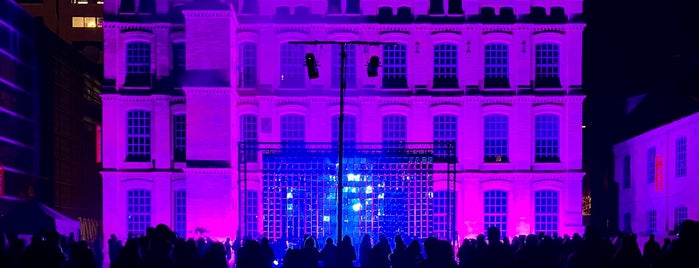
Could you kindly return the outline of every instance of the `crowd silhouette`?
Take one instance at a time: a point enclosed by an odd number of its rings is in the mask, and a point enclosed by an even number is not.
[[[179,237],[165,225],[148,228],[144,237],[128,237],[125,244],[112,234],[108,241],[108,268],[143,268],[147,267],[178,268],[270,268],[274,267],[293,268],[527,268],[670,268],[699,267],[699,222],[688,220],[682,223],[678,234],[675,239],[665,238],[662,245],[651,234],[641,250],[636,235],[631,233],[616,233],[605,237],[595,226],[588,226],[583,236],[533,235],[515,237],[511,240],[503,238],[499,229],[492,227],[474,239],[465,239],[456,249],[450,242],[432,237],[425,239],[422,245],[417,239],[406,243],[400,235],[395,236],[391,242],[383,235],[378,235],[378,241],[374,244],[369,234],[363,235],[357,249],[348,235],[336,244],[332,238],[326,238],[321,248],[316,238],[307,236],[300,247],[274,249],[284,244],[278,243],[271,244],[267,237],[258,240],[237,238],[233,241],[217,242],[205,237],[184,239]],[[55,232],[41,232],[32,237],[28,245],[15,234],[0,234],[0,267],[15,268],[33,267],[42,268],[91,268],[106,267],[99,238],[92,242],[76,241],[73,235],[62,236]]]

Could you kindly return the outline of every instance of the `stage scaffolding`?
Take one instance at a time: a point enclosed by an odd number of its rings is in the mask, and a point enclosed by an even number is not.
[[[397,234],[413,239],[424,239],[430,236],[455,241],[455,200],[456,158],[453,144],[442,144],[438,146],[439,156],[435,156],[435,149],[433,143],[408,143],[397,146],[378,143],[353,143],[345,146],[343,176],[343,212],[342,233],[348,235],[356,242],[366,232],[375,237],[381,233],[390,238]],[[240,142],[239,147],[239,176],[240,232],[252,237],[265,236],[272,241],[286,241],[299,244],[306,234],[320,239],[337,236],[337,176],[338,156],[336,143],[307,143],[297,144]],[[446,191],[435,192],[433,187],[435,174],[446,175]]]

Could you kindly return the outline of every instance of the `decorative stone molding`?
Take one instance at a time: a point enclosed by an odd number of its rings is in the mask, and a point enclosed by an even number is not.
[[[217,18],[229,18],[235,15],[234,14],[231,10],[183,10],[182,12],[185,17],[185,18],[192,17],[196,17]]]
[[[497,24],[413,24],[341,24],[331,25],[318,23],[304,24],[281,24],[262,23],[258,24],[242,24],[238,27],[240,31],[252,31],[262,29],[271,29],[277,31],[287,31],[310,32],[317,31],[340,32],[363,32],[367,31],[390,32],[413,32],[417,31],[440,32],[451,32],[474,31],[480,32],[503,31],[531,31],[535,32],[556,31],[583,31],[586,25],[582,23],[554,24],[515,24],[511,25]]]
[[[137,23],[117,22],[113,22],[105,21],[102,25],[104,29],[108,29],[131,30],[148,30],[163,29],[178,28],[183,30],[184,26],[180,24],[164,23]]]
[[[160,95],[138,96],[125,95],[113,94],[102,94],[101,96],[103,102],[108,102],[131,103],[138,103],[158,101],[172,101],[174,97],[166,95]],[[181,99],[181,96],[176,98]]]
[[[228,95],[235,94],[237,95],[233,88],[226,87],[184,87],[183,90],[184,91],[186,95],[194,94],[211,95]]]
[[[524,102],[537,103],[575,103],[582,102],[586,96],[576,96],[539,96],[535,97],[509,96],[495,96],[491,97],[485,96],[438,97],[421,96],[403,97],[375,97],[371,96],[353,97],[346,97],[345,102],[349,104],[374,103],[381,104],[390,104],[441,103],[520,103]],[[298,97],[261,96],[245,97],[239,97],[237,103],[241,104],[245,103],[249,103],[253,104],[258,103],[337,103],[337,97],[320,96]]]
[[[184,168],[183,170],[186,175],[192,174],[199,175],[232,175],[233,173],[232,169],[226,168]]]

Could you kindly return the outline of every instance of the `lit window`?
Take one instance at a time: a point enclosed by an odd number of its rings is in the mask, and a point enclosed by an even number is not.
[[[559,76],[559,59],[560,55],[559,50],[559,45],[551,43],[536,44],[536,56],[535,71],[536,75],[535,86],[542,88],[554,88],[561,87]]]
[[[687,144],[686,137],[681,137],[676,140],[676,155],[675,159],[676,171],[676,177],[682,177],[686,176],[687,172]]]
[[[345,147],[349,146],[353,146],[356,142],[356,128],[357,126],[356,121],[356,117],[353,115],[345,115],[344,120],[343,139]],[[332,143],[337,143],[339,139],[339,116],[332,116],[331,126]]]
[[[136,237],[145,236],[147,227],[151,227],[151,193],[149,190],[141,189],[127,191],[127,229],[128,233]]]
[[[303,62],[305,58],[305,45],[299,45],[283,43],[280,48],[280,87],[285,88],[305,88],[305,76],[306,76]]]
[[[457,46],[453,44],[439,44],[434,47],[434,67],[433,88],[458,88],[457,67]]]
[[[347,45],[345,51],[347,56],[345,64],[345,68],[346,88],[356,88],[356,50],[354,45]],[[331,48],[332,69],[331,76],[331,87],[336,88],[340,88],[340,46],[334,45]]]
[[[384,148],[392,149],[401,148],[405,148],[407,139],[407,117],[402,115],[388,115],[383,117],[382,122],[382,130],[383,144]]]
[[[655,164],[656,162],[656,147],[652,147],[648,149],[647,156],[647,183],[651,183],[655,182],[655,178],[656,168]]]
[[[72,26],[75,28],[81,28],[85,27],[84,17],[72,17]]]
[[[382,66],[383,71],[382,84],[382,88],[407,88],[407,47],[401,43],[396,45],[383,45],[383,62]]]
[[[186,190],[178,190],[174,192],[174,232],[181,238],[186,238]]]
[[[151,161],[151,117],[149,111],[141,110],[136,110],[134,111],[129,111],[127,117],[127,161]]]
[[[100,0],[98,0],[96,3],[99,5],[103,5],[104,3],[104,1]]]
[[[488,230],[489,227],[496,227],[500,229],[501,233],[501,237],[506,237],[507,225],[507,215],[508,211],[507,206],[508,203],[507,198],[507,192],[503,191],[495,190],[484,192],[484,230]]]
[[[433,128],[434,150],[435,156],[442,157],[454,157],[455,155],[457,136],[458,131],[457,126],[457,116],[451,115],[438,115],[433,117]]]
[[[484,116],[484,162],[488,163],[491,162],[509,162],[508,153],[509,118],[507,115],[501,114],[492,114]]]
[[[75,28],[101,28],[103,19],[100,17],[72,17],[72,27]]]
[[[245,143],[246,151],[244,157],[246,162],[257,162],[257,149],[256,149],[258,137],[257,136],[257,116],[252,114],[246,114],[240,116],[240,132],[241,141]]]
[[[173,115],[174,141],[174,160],[180,162],[185,161],[186,157],[186,116],[183,114]]]
[[[554,114],[543,114],[535,116],[535,162],[560,162],[559,155],[559,116]]]
[[[535,233],[538,234],[542,232],[547,235],[551,235],[558,230],[559,196],[558,192],[550,190],[544,190],[535,192]]]
[[[257,48],[256,44],[252,43],[245,43],[240,45],[239,50],[239,57],[240,73],[239,86],[243,88],[252,88],[256,87],[257,79]]]
[[[508,49],[508,45],[503,43],[493,43],[485,46],[485,74],[484,87],[489,88],[506,88],[510,87],[509,82],[509,72]]]
[[[281,126],[281,142],[286,146],[293,147],[302,146],[305,139],[305,120],[304,116],[296,114],[289,114],[280,116]]]

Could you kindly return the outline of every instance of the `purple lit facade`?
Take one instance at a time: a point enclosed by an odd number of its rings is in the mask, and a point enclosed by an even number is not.
[[[699,218],[699,189],[696,185],[699,172],[696,160],[699,155],[699,113],[695,113],[670,123],[663,125],[622,142],[614,146],[615,180],[619,186],[619,230],[637,233],[642,238],[654,233],[657,237],[666,237],[676,230],[680,223],[685,220]]]
[[[150,12],[123,12],[124,1],[105,1],[105,31],[104,156],[104,233],[125,237],[130,231],[141,235],[147,226],[165,222],[181,235],[194,236],[197,228],[214,237],[235,237],[236,231],[279,238],[287,236],[271,209],[297,211],[298,207],[272,207],[273,200],[296,198],[291,194],[268,195],[275,173],[269,171],[271,157],[260,150],[246,155],[242,163],[239,144],[331,144],[337,133],[339,61],[337,47],[288,45],[288,41],[337,40],[387,41],[399,43],[391,46],[357,46],[349,48],[345,142],[401,146],[407,143],[435,143],[435,155],[440,153],[437,145],[455,141],[455,213],[432,199],[442,198],[446,190],[447,164],[430,162],[425,178],[426,209],[434,218],[423,224],[419,219],[422,204],[414,204],[408,224],[417,232],[432,234],[445,226],[435,218],[454,213],[457,238],[479,235],[490,225],[502,227],[508,236],[539,232],[582,233],[582,54],[582,33],[585,25],[574,20],[582,14],[582,1],[442,1],[352,1],[233,1],[242,6],[213,3],[158,1]],[[304,60],[305,53],[314,53],[319,61],[320,78],[308,80]],[[374,54],[383,62],[378,77],[366,77],[366,64]],[[346,173],[345,181],[364,181],[368,174]],[[334,221],[334,212],[317,216],[317,223]],[[349,206],[359,212],[367,199],[360,199],[360,205]],[[408,167],[405,174],[423,174]],[[375,193],[364,185],[360,192]],[[333,200],[329,194],[318,199]]]

